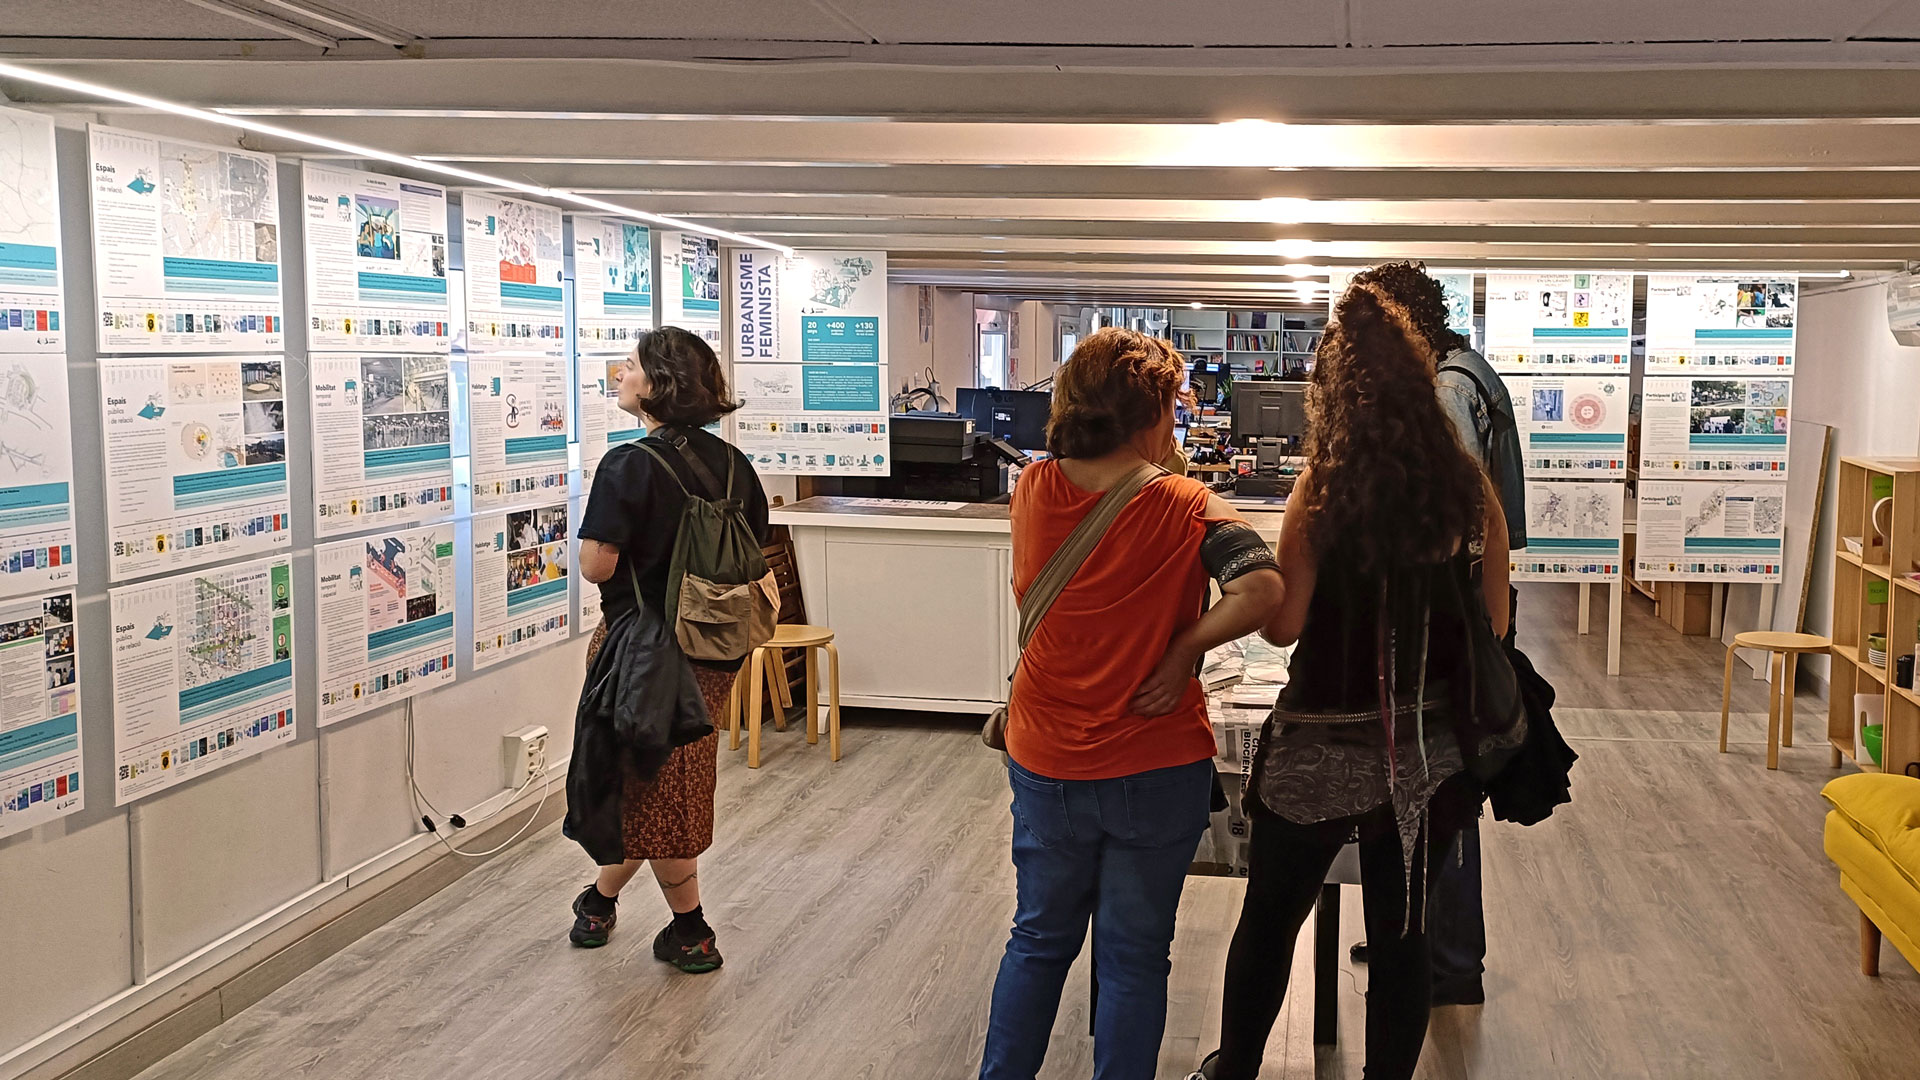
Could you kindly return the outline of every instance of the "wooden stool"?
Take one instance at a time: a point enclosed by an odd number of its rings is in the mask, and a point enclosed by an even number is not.
[[[806,728],[808,743],[817,744],[819,735],[818,670],[817,651],[827,653],[829,705],[828,727],[830,756],[833,761],[840,760],[840,691],[838,650],[834,643],[834,632],[828,628],[798,624],[784,624],[776,627],[774,637],[765,645],[757,649],[742,670],[742,678],[747,680],[748,767],[759,768],[764,685],[773,682],[777,701],[784,678],[784,663],[777,659],[782,649],[804,648],[807,704]],[[738,710],[730,710],[730,748],[738,750],[740,719]],[[763,671],[771,678],[759,677]]]
[[[1780,746],[1792,747],[1794,691],[1798,655],[1804,653],[1826,653],[1831,647],[1830,639],[1821,636],[1791,632],[1753,631],[1738,634],[1727,650],[1723,680],[1723,699],[1720,732],[1720,753],[1727,753],[1730,695],[1736,651],[1740,649],[1761,649],[1770,653],[1769,704],[1767,768],[1777,769]]]

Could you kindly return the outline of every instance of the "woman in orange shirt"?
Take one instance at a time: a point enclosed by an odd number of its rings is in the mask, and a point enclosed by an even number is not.
[[[1025,650],[1011,689],[1006,733],[1014,826],[1012,853],[1019,888],[1015,922],[995,985],[981,1080],[1031,1079],[1041,1067],[1066,975],[1092,923],[1100,992],[1095,1022],[1095,1080],[1151,1080],[1164,1027],[1169,950],[1185,875],[1207,823],[1215,746],[1195,671],[1206,650],[1259,629],[1280,605],[1283,591],[1271,548],[1222,500],[1192,479],[1159,474],[1129,502],[1039,624]],[[1020,596],[1105,491],[1169,456],[1186,363],[1167,343],[1136,332],[1107,328],[1083,340],[1056,376],[1047,445],[1054,458],[1024,471],[1012,502],[1014,586]],[[1202,613],[1209,576],[1221,584],[1222,600]]]

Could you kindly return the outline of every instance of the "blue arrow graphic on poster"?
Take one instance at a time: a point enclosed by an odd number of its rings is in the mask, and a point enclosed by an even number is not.
[[[164,617],[156,618],[156,622],[146,635],[147,639],[156,641],[161,640],[170,635],[174,629],[172,625],[164,622]]]
[[[164,406],[159,405],[156,400],[149,400],[137,414],[142,418],[153,420],[158,419],[166,411]]]
[[[155,190],[155,186],[142,175],[138,175],[127,185],[130,190],[139,195],[145,195]]]

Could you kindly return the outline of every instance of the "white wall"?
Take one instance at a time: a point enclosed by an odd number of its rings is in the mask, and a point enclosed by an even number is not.
[[[1812,577],[1807,616],[1808,632],[1829,634],[1838,464],[1841,456],[1920,457],[1920,348],[1898,345],[1886,326],[1884,281],[1876,279],[1803,295],[1796,352],[1793,410],[1796,419],[1819,422],[1836,428],[1827,479],[1827,492],[1812,558]],[[1829,663],[1824,656],[1808,658],[1812,670],[1824,683]]]

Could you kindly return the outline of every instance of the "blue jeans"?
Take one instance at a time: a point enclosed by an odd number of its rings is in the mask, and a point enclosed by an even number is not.
[[[1474,820],[1461,830],[1451,847],[1432,866],[1433,882],[1428,911],[1428,937],[1431,950],[1433,982],[1436,988],[1459,989],[1477,988],[1481,984],[1486,950],[1478,821]]]
[[[1069,968],[1080,951],[1091,918],[1099,991],[1094,1027],[1094,1080],[1153,1080],[1165,1023],[1167,982],[1177,906],[1187,872],[1208,822],[1213,763],[1206,760],[1107,780],[1061,781],[1038,776],[1009,761],[1013,819],[1012,856],[1018,881],[1015,922],[995,984],[980,1080],[1031,1080],[1042,1065]]]

